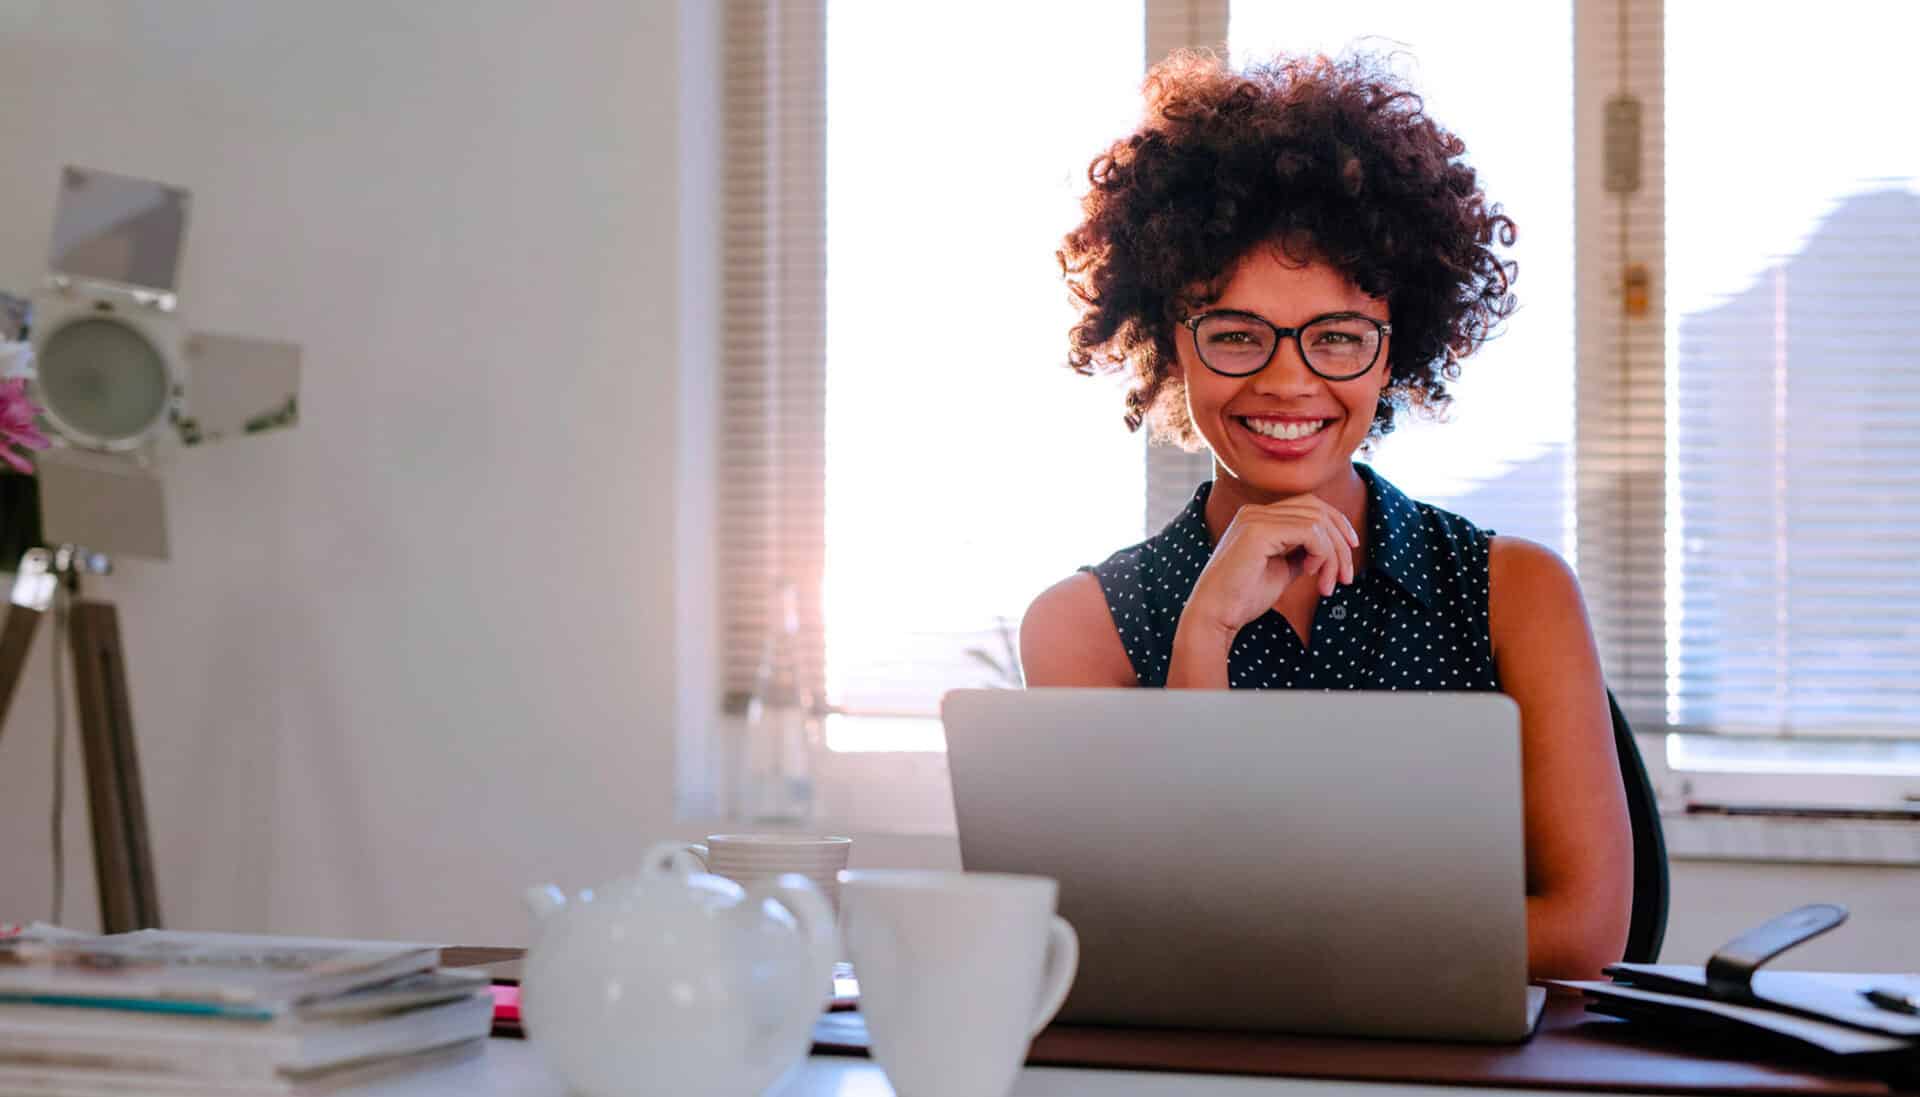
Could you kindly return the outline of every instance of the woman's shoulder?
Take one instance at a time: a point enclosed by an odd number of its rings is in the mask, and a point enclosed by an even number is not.
[[[1115,551],[1098,564],[1086,567],[1042,592],[1030,606],[1021,624],[1022,659],[1030,685],[1140,685],[1139,667],[1155,665],[1156,644],[1171,639],[1173,622],[1211,552],[1203,514],[1211,482],[1198,486],[1189,504],[1156,535]]]
[[[1020,631],[1020,657],[1027,686],[1128,686],[1137,684],[1131,662],[1120,639],[1106,596],[1093,571],[1082,570],[1052,585],[1033,600],[1022,619]]]
[[[1548,605],[1579,597],[1578,580],[1572,568],[1558,552],[1535,541],[1512,535],[1491,535],[1489,550],[1489,573],[1495,598],[1532,604],[1543,598]]]
[[[1490,641],[1505,679],[1524,661],[1556,666],[1568,658],[1591,653],[1594,642],[1584,598],[1574,569],[1552,548],[1520,537],[1501,535],[1491,539],[1488,603]]]

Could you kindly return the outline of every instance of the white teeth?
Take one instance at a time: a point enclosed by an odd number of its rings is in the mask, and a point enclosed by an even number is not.
[[[1250,430],[1268,437],[1284,440],[1295,440],[1309,436],[1323,429],[1328,421],[1324,420],[1312,421],[1290,421],[1284,422],[1268,420],[1244,419],[1242,421]]]

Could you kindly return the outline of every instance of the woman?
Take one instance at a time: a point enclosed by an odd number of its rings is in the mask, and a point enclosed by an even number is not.
[[[1143,125],[1093,162],[1082,219],[1059,255],[1081,313],[1070,337],[1076,370],[1126,370],[1128,427],[1150,424],[1156,440],[1212,451],[1215,476],[1163,532],[1051,587],[1032,604],[1021,626],[1022,657],[1029,685],[1503,690],[1521,709],[1530,973],[1536,977],[1590,978],[1622,954],[1630,912],[1631,840],[1597,653],[1575,577],[1552,551],[1410,499],[1352,457],[1391,428],[1402,410],[1441,411],[1459,365],[1513,309],[1514,265],[1494,252],[1514,241],[1514,223],[1486,200],[1459,140],[1424,115],[1421,101],[1373,58],[1293,58],[1235,73],[1208,57],[1179,55],[1149,74]]]

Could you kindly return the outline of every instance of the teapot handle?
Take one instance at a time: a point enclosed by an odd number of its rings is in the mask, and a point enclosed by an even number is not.
[[[793,915],[808,946],[810,987],[815,991],[807,1000],[807,1010],[797,1018],[798,1031],[776,1031],[769,1033],[768,1040],[775,1045],[771,1050],[778,1052],[781,1044],[804,1039],[819,1015],[825,1008],[833,994],[833,972],[838,952],[837,923],[835,913],[816,887],[803,874],[787,873],[769,880],[758,881],[747,888],[743,907],[754,908],[770,898]]]

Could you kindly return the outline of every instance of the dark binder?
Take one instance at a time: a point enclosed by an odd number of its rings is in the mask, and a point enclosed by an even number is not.
[[[1711,1033],[1734,1035],[1758,1048],[1770,1047],[1824,1060],[1849,1071],[1863,1071],[1909,1086],[1920,1085],[1920,1015],[1898,1008],[1906,997],[1920,995],[1920,975],[1761,970],[1764,964],[1793,947],[1841,925],[1848,915],[1844,908],[1819,903],[1786,913],[1728,942],[1704,966],[1620,963],[1604,969],[1613,982],[1555,981],[1587,994],[1588,1009],[1670,1034]]]

